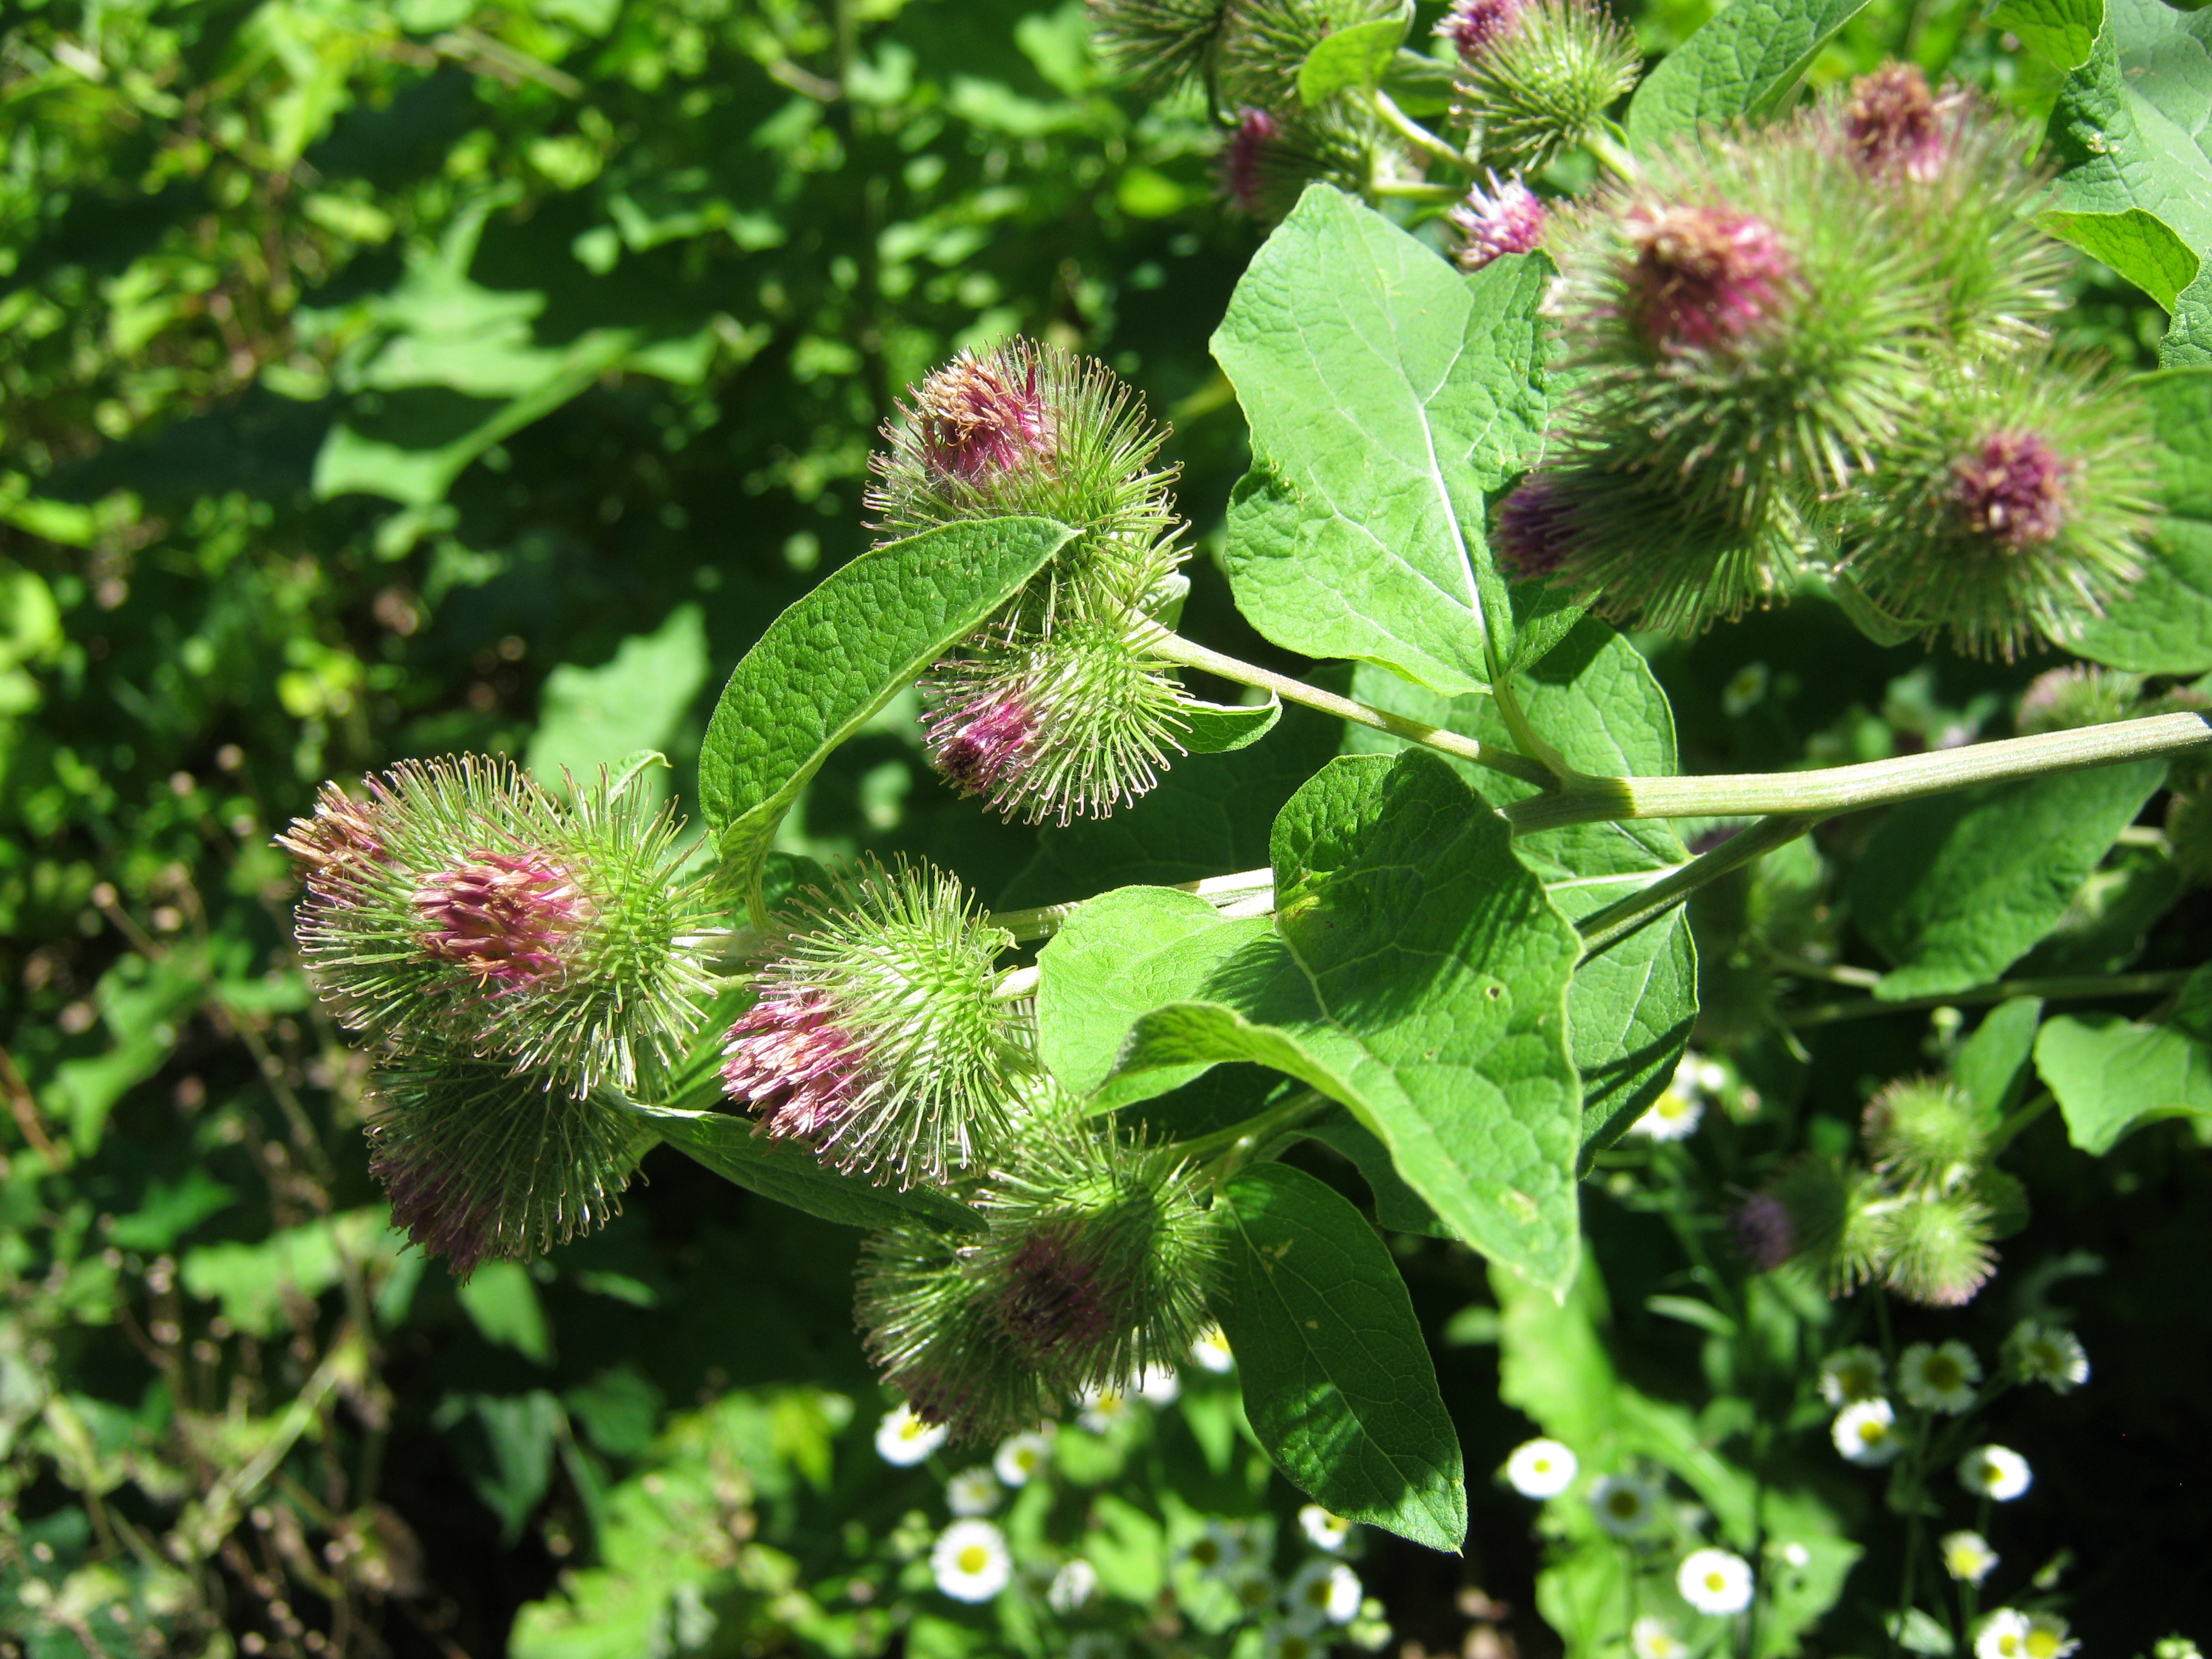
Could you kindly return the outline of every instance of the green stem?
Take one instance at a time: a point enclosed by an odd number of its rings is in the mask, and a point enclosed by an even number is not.
[[[1808,832],[1816,820],[1805,817],[1779,816],[1767,817],[1731,836],[1729,841],[1641,890],[1582,919],[1577,925],[1583,940],[1583,959],[1589,959],[1686,899],[1694,890]]]
[[[1966,787],[2019,780],[2137,759],[2164,758],[2212,745],[2212,717],[2195,713],[2178,713],[1911,755],[1878,762],[1816,770],[1767,774],[1631,778],[1573,777],[1554,793],[1510,805],[1502,810],[1518,834],[1586,823],[1650,817],[1717,817],[1784,814],[1824,817],[1905,801]]]
[[[1172,634],[1164,632],[1148,643],[1151,648],[1170,661],[1206,672],[1225,679],[1269,691],[1285,701],[1299,703],[1352,723],[1387,732],[1436,750],[1546,788],[1557,786],[1552,770],[1524,755],[1383,711],[1221,653]]]
[[[1264,868],[1172,884],[1175,890],[1188,892],[1208,900],[1227,914],[1262,914],[1273,909],[1273,869]],[[1052,937],[1082,903],[1081,900],[1023,909],[994,912],[988,917],[988,924],[1011,933],[1018,944]]]
[[[1375,197],[1434,204],[1455,203],[1466,192],[1454,186],[1391,180],[1372,180],[1368,186],[1368,193]]]
[[[1379,118],[1414,148],[1431,158],[1464,173],[1472,171],[1471,164],[1460,151],[1407,115],[1389,94],[1378,87],[1370,92],[1370,106]]]
[[[1626,148],[1625,134],[1607,122],[1605,126],[1585,137],[1582,144],[1602,166],[1622,179],[1634,181],[1640,174],[1638,164]]]
[[[2087,1000],[2152,995],[2179,988],[2194,970],[2180,969],[2112,975],[2034,978],[1996,981],[1954,992],[1889,1000],[1873,1000],[1826,1004],[1796,1011],[1785,1018],[1787,1025],[1798,1028],[1944,1006],[1996,1003],[2018,997],[2035,997],[2048,1000]]]
[[[1201,1164],[1241,1149],[1249,1153],[1277,1134],[1318,1114],[1333,1103],[1312,1089],[1301,1089],[1272,1109],[1213,1133],[1174,1145],[1170,1148],[1193,1164]]]
[[[1996,1158],[2027,1127],[2049,1112],[2057,1103],[2055,1097],[2046,1091],[2024,1104],[2008,1116],[1992,1134],[1984,1155],[1985,1161]]]

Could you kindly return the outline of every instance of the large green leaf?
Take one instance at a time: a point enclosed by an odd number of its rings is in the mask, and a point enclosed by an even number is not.
[[[1437,758],[1422,750],[1397,758],[1350,757],[1332,763],[1285,806],[1273,838],[1278,909],[1274,927],[1225,957],[1193,997],[1141,1017],[1123,1050],[1115,1079],[1225,1060],[1249,1060],[1285,1073],[1346,1105],[1389,1147],[1401,1176],[1457,1236],[1540,1285],[1564,1285],[1575,1268],[1577,1238],[1573,1173],[1579,1138],[1579,1086],[1565,1042],[1565,994],[1579,941],[1511,849],[1503,822]]]
[[[2200,1133],[2212,1129],[2212,966],[2191,976],[2169,1020],[2159,1023],[2131,1022],[2109,1012],[2055,1017],[2045,1022],[2033,1051],[2038,1073],[2057,1098],[2074,1146],[2101,1156],[2133,1130],[2158,1119],[2184,1115],[2197,1120]]]
[[[954,524],[875,550],[843,566],[779,616],[731,673],[709,725],[700,759],[700,799],[707,826],[719,836],[725,864],[758,914],[760,870],[776,827],[830,753],[951,647],[981,624],[1073,536],[1069,527],[1042,518],[1007,518]]]
[[[1539,255],[1501,259],[1469,278],[1390,222],[1327,185],[1311,186],[1241,279],[1212,346],[1250,421],[1255,469],[1231,498],[1227,558],[1240,609],[1272,641],[1313,657],[1346,657],[1380,663],[1449,694],[1488,684],[1486,629],[1502,663],[1516,656],[1511,598],[1486,547],[1484,493],[1528,463],[1538,446],[1545,406],[1538,309],[1551,268]]]
[[[1241,1171],[1220,1194],[1231,1238],[1230,1281],[1220,1317],[1238,1361],[1247,1414],[1260,1441],[1290,1480],[1334,1513],[1382,1528],[1435,1549],[1457,1553],[1465,1538],[1467,1515],[1462,1456],[1414,1310],[1388,1249],[1352,1206],[1315,1177],[1276,1163]]]
[[[2087,62],[2104,23],[2105,0],[1996,0],[1985,15],[1991,27],[2011,33],[2024,46],[2061,69],[2072,70]]]
[[[1296,85],[1300,100],[1308,106],[1318,106],[1332,95],[1346,89],[1376,88],[1393,64],[1412,17],[1409,3],[1395,15],[1355,23],[1328,34],[1312,49],[1299,70]]]
[[[2212,366],[2181,366],[2141,377],[2132,384],[2153,411],[2163,515],[2156,526],[2144,575],[2110,605],[2106,617],[2087,626],[2069,646],[2079,654],[2111,665],[2148,672],[2195,674],[2212,668]]]
[[[2165,778],[2166,763],[2150,760],[1984,787],[1907,803],[1895,810],[1869,842],[1851,875],[1848,895],[1857,926],[1895,966],[1875,987],[1878,997],[1902,998],[1958,991],[1996,978],[2057,923],[2080,888]]]
[[[1636,147],[1645,149],[1710,125],[1723,125],[1741,117],[1761,118],[1774,112],[1798,83],[1823,46],[1863,8],[1867,0],[1735,0],[1665,58],[1639,85],[1626,114],[1626,129]]]
[[[2170,306],[2186,261],[2212,250],[2212,15],[2182,13],[2156,0],[2109,0],[2104,25],[2085,61],[2067,76],[2051,117],[2048,149],[2062,167],[2050,228],[2063,239],[2076,243]],[[2087,222],[2099,217],[2127,222],[2100,226]]]
[[[1583,1083],[1585,1153],[1608,1144],[1664,1090],[1697,1016],[1697,956],[1686,913],[1677,908],[1580,963],[1569,994],[1571,1051]],[[1668,775],[1677,770],[1672,709],[1640,653],[1607,624],[1587,617],[1534,667],[1516,678],[1517,694],[1532,725],[1579,770],[1607,775]],[[1515,848],[1544,880],[1555,903],[1572,918],[1626,896],[1689,856],[1673,830],[1661,820],[1578,826],[1521,837]],[[1512,741],[1491,696],[1441,697],[1376,669],[1363,667],[1355,677],[1352,694],[1363,701],[1436,726],[1509,746]],[[1533,787],[1459,763],[1462,774],[1500,802],[1534,794]],[[1395,752],[1402,741],[1364,728],[1347,728],[1347,752]]]
[[[2212,262],[2201,267],[2198,276],[2178,295],[2172,309],[2172,322],[2160,347],[2160,361],[2162,367],[2179,368],[2212,363]]]

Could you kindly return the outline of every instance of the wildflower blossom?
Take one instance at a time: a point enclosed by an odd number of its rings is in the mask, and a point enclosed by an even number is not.
[[[1176,1556],[1203,1578],[1227,1582],[1237,1573],[1248,1559],[1249,1547],[1245,1530],[1236,1523],[1211,1519],[1199,1534],[1182,1547]]]
[[[1047,1591],[1046,1601],[1053,1611],[1065,1616],[1078,1611],[1095,1599],[1100,1583],[1097,1569],[1085,1558],[1075,1557],[1064,1563],[1054,1575]]]
[[[875,1436],[875,1449],[884,1460],[899,1467],[910,1467],[924,1462],[945,1443],[948,1431],[943,1425],[927,1423],[916,1414],[909,1404],[902,1404],[884,1415]]]
[[[1505,1472],[1508,1482],[1522,1495],[1537,1498],[1553,1498],[1571,1487],[1579,1470],[1578,1460],[1570,1449],[1553,1439],[1536,1438],[1517,1446],[1506,1461]]]
[[[1117,1388],[1102,1384],[1086,1388],[1077,1398],[1079,1425],[1093,1434],[1104,1435],[1127,1420],[1135,1413],[1132,1396]]]
[[[1952,1579],[1978,1587],[1999,1562],[1998,1557],[1980,1534],[1969,1530],[1958,1530],[1944,1535],[1939,1544],[1946,1571]]]
[[[2008,1448],[1992,1444],[1970,1450],[1960,1461],[1957,1472],[1962,1486],[1972,1494],[2000,1502],[2014,1501],[2027,1492],[2033,1482],[2032,1470],[2023,1455]]]
[[[1893,62],[1852,82],[1842,113],[1841,130],[1859,165],[1872,173],[1899,172],[1922,180],[1934,178],[1948,158],[1952,147],[1943,111],[1918,65]]]
[[[1452,255],[1462,271],[1472,273],[1503,257],[1529,252],[1540,245],[1547,215],[1542,201],[1516,176],[1501,184],[1494,173],[1489,175],[1490,189],[1486,192],[1479,185],[1471,186],[1465,199],[1451,210],[1446,218],[1454,235]]]
[[[1904,1449],[1904,1437],[1897,1427],[1894,1410],[1887,1400],[1876,1398],[1856,1401],[1841,1410],[1832,1425],[1832,1437],[1838,1452],[1852,1463],[1872,1467],[1891,1462]]]
[[[1682,347],[1708,349],[1736,342],[1776,309],[1783,286],[1795,272],[1796,263],[1774,226],[1755,215],[1705,206],[1640,202],[1629,209],[1625,230],[1634,257],[1625,283],[1629,311],[1652,348],[1662,350]]]
[[[938,1589],[951,1598],[965,1602],[981,1603],[996,1597],[1012,1580],[1013,1563],[1003,1534],[996,1525],[981,1519],[965,1519],[954,1522],[939,1535],[931,1553],[931,1568]]]
[[[2070,1638],[2066,1620],[2051,1613],[2026,1613],[2012,1608],[2000,1608],[1989,1614],[1974,1638],[1976,1659],[2064,1659],[2080,1646],[2079,1641]]]
[[[1730,1222],[1739,1251],[1756,1271],[1771,1272],[1785,1263],[1796,1251],[1800,1242],[1795,1219],[1786,1201],[1775,1192],[1753,1193],[1731,1212]]]
[[[1359,1613],[1363,1593],[1360,1581],[1352,1569],[1340,1561],[1316,1559],[1307,1562],[1293,1577],[1285,1592],[1285,1621],[1294,1628],[1319,1630],[1325,1625],[1348,1625]]]
[[[1011,1436],[1000,1443],[993,1455],[992,1469],[999,1481],[1010,1487],[1020,1487],[1042,1473],[1048,1465],[1051,1443],[1047,1432],[1028,1431]]]
[[[2077,1336],[2072,1331],[2030,1321],[2017,1326],[2007,1340],[2005,1352],[2007,1364],[2023,1382],[2040,1382],[2063,1395],[2089,1380],[2089,1361]]]
[[[1732,1553],[1714,1547],[1693,1551],[1680,1565],[1676,1576],[1677,1587],[1685,1600],[1700,1613],[1717,1616],[1740,1613],[1751,1605],[1755,1583],[1749,1563]]]
[[[1462,62],[1471,64],[1514,30],[1522,9],[1522,0],[1453,0],[1452,5],[1434,27],[1435,35],[1450,41]]]
[[[1316,1504],[1310,1504],[1301,1506],[1298,1515],[1300,1527],[1309,1541],[1317,1547],[1333,1553],[1342,1550],[1350,1537],[1353,1523]]]
[[[1688,1647],[1665,1620],[1648,1614],[1636,1620],[1631,1632],[1631,1648],[1633,1659],[1686,1659]]]
[[[1954,1340],[1939,1345],[1915,1344],[1906,1348],[1899,1358],[1898,1389],[1908,1404],[1923,1409],[1956,1414],[1972,1406],[1982,1372],[1980,1363],[1969,1346]]]
[[[946,1506],[956,1517],[969,1518],[988,1515],[999,1505],[1000,1485],[990,1468],[978,1465],[957,1472],[946,1484]]]
[[[1163,1406],[1171,1403],[1179,1397],[1181,1391],[1180,1381],[1174,1369],[1166,1365],[1152,1364],[1145,1367],[1135,1383],[1136,1395],[1152,1406]]]
[[[1225,1334],[1218,1323],[1207,1326],[1193,1341],[1189,1352],[1193,1361],[1202,1370],[1216,1375],[1228,1374],[1234,1367],[1234,1358]]]
[[[1597,1482],[1589,1494],[1594,1514],[1601,1528],[1616,1537],[1632,1537],[1644,1531],[1656,1517],[1658,1493],[1648,1481],[1633,1474],[1607,1476]]]

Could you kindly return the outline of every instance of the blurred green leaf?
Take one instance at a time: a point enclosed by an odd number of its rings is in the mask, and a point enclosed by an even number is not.
[[[1626,131],[1638,149],[1647,150],[1706,126],[1723,127],[1741,117],[1760,120],[1779,111],[1825,46],[1866,6],[1864,0],[1739,0],[1699,27],[1648,73],[1638,88],[1626,115]]]

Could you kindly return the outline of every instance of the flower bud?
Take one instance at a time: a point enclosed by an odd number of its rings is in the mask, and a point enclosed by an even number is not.
[[[1456,7],[1438,27],[1459,49],[1462,67],[1455,82],[1455,118],[1473,130],[1485,161],[1515,171],[1538,172],[1555,155],[1583,142],[1601,128],[1608,107],[1634,87],[1643,60],[1631,33],[1595,0],[1522,0],[1517,3],[1478,3]]]
[[[955,878],[919,866],[867,865],[802,908],[775,957],[753,976],[757,1000],[730,1029],[722,1076],[729,1097],[757,1110],[764,1133],[802,1140],[835,1167],[906,1186],[943,1183],[1003,1135],[1015,1078],[1027,1064],[1024,1036],[1015,1006],[995,998],[996,958],[1012,941],[986,923]]]
[[[1891,63],[1851,82],[1838,125],[1859,167],[1874,174],[1899,173],[1923,181],[1937,176],[1954,149],[1943,111],[1917,64]]]
[[[1690,204],[1638,203],[1626,215],[1626,236],[1635,254],[1624,283],[1627,314],[1654,351],[1733,345],[1776,310],[1796,264],[1774,226],[1754,215]]]
[[[1914,422],[1886,447],[1846,542],[1844,568],[1869,603],[1905,627],[1948,635],[1962,652],[2010,658],[2039,636],[2063,645],[2142,571],[2140,538],[2150,524],[2151,436],[2142,404],[2088,363],[2037,355],[1941,381]]]
[[[1547,219],[1544,204],[1517,176],[1501,185],[1493,172],[1487,193],[1479,186],[1471,186],[1464,202],[1452,209],[1447,217],[1454,235],[1453,257],[1461,270],[1471,273],[1504,256],[1530,252],[1540,244]]]
[[[1995,1270],[1995,1253],[1990,1243],[1990,1214],[1985,1206],[1972,1196],[1921,1191],[1892,1205],[1881,1214],[1881,1275],[1890,1288],[1911,1299],[1935,1306],[1960,1306],[1970,1300]]]
[[[621,1109],[492,1064],[422,1056],[398,1061],[372,1072],[367,1091],[371,1171],[387,1188],[395,1224],[428,1253],[444,1255],[454,1275],[465,1279],[486,1259],[524,1260],[602,1224],[619,1210],[618,1195],[653,1136]]]
[[[1771,1272],[1796,1255],[1801,1241],[1790,1206],[1775,1192],[1753,1194],[1737,1206],[1730,1218],[1739,1251],[1756,1272]]]
[[[1152,627],[1139,616],[1119,620],[1073,619],[1025,645],[988,645],[938,665],[921,685],[929,709],[924,724],[931,761],[962,793],[981,796],[1001,815],[1066,823],[1076,817],[1103,817],[1152,789],[1186,725],[1183,698],[1171,667],[1143,643]]]
[[[1298,76],[1312,50],[1330,34],[1360,23],[1392,16],[1397,9],[1391,0],[1232,0],[1224,12],[1214,49],[1216,106],[1234,109],[1257,107],[1281,118],[1303,108],[1297,89]]]
[[[1988,1152],[1990,1135],[1996,1125],[1966,1093],[1953,1083],[1929,1078],[1910,1078],[1893,1082],[1869,1100],[1863,1115],[1862,1133],[1878,1170],[1908,1184],[1950,1193],[1968,1181]]]
[[[313,817],[297,821],[280,841],[305,865],[309,890],[297,914],[296,933],[311,981],[341,1024],[374,1035],[398,1052],[462,1053],[538,1073],[578,1095],[606,1083],[629,1091],[670,1063],[695,1025],[708,983],[686,936],[704,916],[696,887],[675,879],[674,822],[601,779],[572,806],[561,804],[507,763],[470,756],[455,761],[404,764],[372,784],[373,802],[362,806],[326,790]]]
[[[1317,109],[1296,103],[1277,111],[1247,104],[1239,112],[1236,125],[1224,137],[1217,161],[1220,195],[1233,210],[1267,226],[1289,214],[1309,184],[1321,180],[1356,193],[1374,171],[1384,137],[1362,107],[1332,98]]]
[[[1188,80],[1204,74],[1230,6],[1230,0],[1088,0],[1092,41],[1103,62],[1116,74],[1162,96],[1173,91]]]
[[[2016,733],[2025,735],[2075,729],[2123,720],[2133,715],[2144,677],[2089,665],[2075,664],[2039,674],[2022,695],[2014,720]]]

